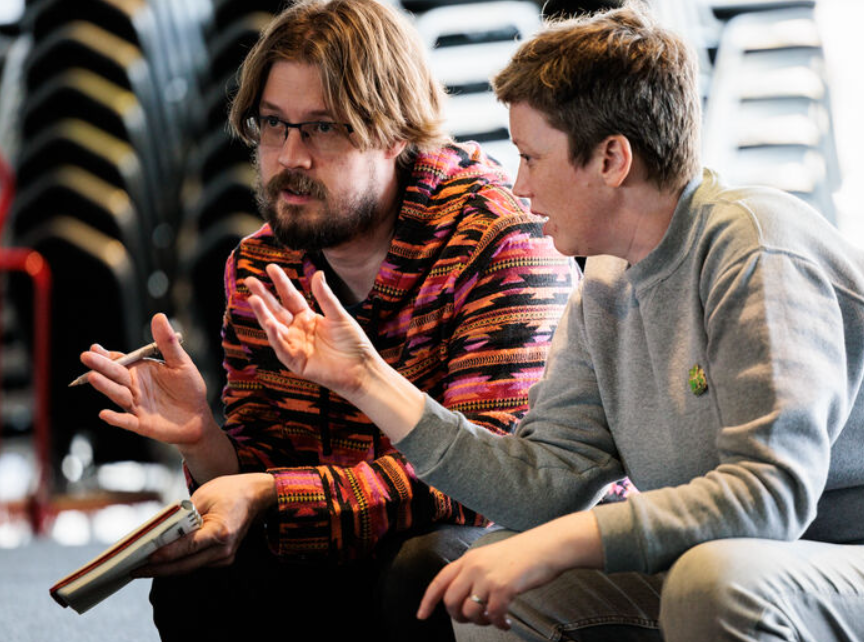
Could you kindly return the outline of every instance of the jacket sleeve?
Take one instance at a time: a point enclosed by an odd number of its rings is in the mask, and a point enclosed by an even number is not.
[[[267,347],[267,340],[244,296],[240,296],[237,275],[238,253],[236,249],[226,262],[225,275],[226,309],[222,324],[223,366],[227,379],[222,394],[225,419],[223,427],[235,447],[241,472],[263,472],[276,465],[302,465],[302,459],[293,450],[291,440],[284,437],[285,413],[265,393],[258,376],[259,370],[272,372],[279,370],[273,350],[259,350],[252,359],[247,350],[248,346]],[[270,363],[262,363],[261,359],[270,359]]]
[[[479,223],[459,231],[466,237],[454,244],[472,248],[453,258],[452,284],[446,291],[447,329],[437,354],[445,363],[433,396],[445,407],[460,412],[486,430],[500,434],[511,432],[527,409],[529,388],[541,377],[551,338],[578,273],[570,260],[555,251],[536,218],[524,213],[504,191],[469,198],[465,214]],[[481,525],[487,520],[417,478],[412,465],[384,439],[383,456],[353,465],[282,466],[268,469],[275,476],[280,505],[267,524],[272,550],[281,555],[296,557],[326,557],[340,561],[366,556],[385,535],[439,522]],[[263,445],[243,442],[243,424],[249,420],[279,423],[266,406],[256,399],[253,365],[229,371],[228,430],[233,432],[241,462],[247,466],[273,459]],[[502,223],[480,222],[500,208],[508,208],[508,217],[492,217]],[[333,394],[328,403],[333,404],[346,403]],[[230,349],[230,326],[226,334],[226,350]],[[359,413],[349,406],[345,413]]]

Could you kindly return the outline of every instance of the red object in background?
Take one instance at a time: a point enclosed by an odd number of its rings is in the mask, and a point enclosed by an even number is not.
[[[26,248],[1,247],[0,252],[0,271],[7,272],[13,271],[22,272],[29,276],[33,284],[34,326],[33,401],[34,409],[33,430],[38,468],[38,476],[36,489],[28,504],[29,516],[34,532],[42,535],[50,518],[51,464],[50,403],[49,380],[50,369],[51,297],[51,271],[46,261],[37,251]],[[0,238],[3,233],[8,212],[14,196],[14,177],[4,158],[0,154]]]

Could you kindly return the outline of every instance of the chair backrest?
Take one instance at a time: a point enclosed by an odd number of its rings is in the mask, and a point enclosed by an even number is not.
[[[146,116],[148,129],[160,136],[161,145],[167,149],[171,158],[179,162],[182,152],[183,128],[167,111],[161,93],[166,89],[160,86],[151,64],[144,56],[139,47],[90,22],[77,20],[63,24],[37,42],[27,58],[24,71],[28,93],[35,91],[53,77],[73,68],[86,69],[133,93],[139,101]]]
[[[202,184],[202,190],[186,220],[202,232],[226,215],[237,211],[256,214],[258,210],[254,196],[255,170],[248,162],[240,162],[226,167],[210,180]]]
[[[16,163],[19,188],[23,189],[36,180],[46,171],[54,167],[66,165],[80,166],[105,181],[127,192],[151,230],[155,226],[156,204],[151,186],[147,182],[140,158],[131,145],[84,121],[73,119],[64,119],[49,126],[32,138],[24,148]]]
[[[132,256],[141,280],[154,268],[153,262],[154,258],[149,245],[150,226],[142,221],[129,196],[124,190],[110,184],[82,168],[74,165],[64,165],[47,171],[20,193],[14,205],[10,222],[15,238],[21,238],[48,219],[59,214],[67,215],[86,223],[102,233],[121,242]]]
[[[792,192],[808,201],[832,221],[836,219],[832,193],[840,183],[840,172],[831,113],[831,101],[823,51],[812,7],[764,11],[740,14],[727,21],[721,38],[705,115],[703,142],[705,163],[721,171],[732,184],[766,184]]]
[[[126,431],[105,431],[97,414],[104,406],[104,398],[94,391],[68,387],[68,383],[82,371],[79,354],[95,341],[111,349],[128,351],[144,343],[150,309],[146,311],[131,257],[120,242],[105,235],[83,222],[70,217],[58,216],[48,220],[21,238],[22,244],[37,251],[50,265],[54,283],[51,306],[54,323],[51,334],[52,360],[50,391],[53,407],[63,412],[55,411],[52,418],[52,433],[55,458],[66,454],[72,435],[81,432],[92,432],[98,445],[100,461],[147,458],[147,450],[141,446],[141,439],[120,438],[114,433]],[[10,295],[19,302],[17,308],[25,318],[31,308],[26,302],[26,293],[10,281]],[[24,326],[28,327],[32,319],[24,318]]]
[[[50,79],[30,95],[25,102],[21,122],[21,132],[25,142],[49,125],[65,118],[70,118],[87,122],[118,139],[126,141],[132,145],[141,162],[148,184],[155,189],[168,179],[172,170],[168,147],[160,144],[157,134],[149,127],[146,114],[136,96],[130,91],[89,70],[81,68],[69,68]]]
[[[224,214],[205,230],[200,232],[191,225],[182,232],[177,245],[183,258],[179,266],[176,291],[178,295],[178,315],[189,336],[184,344],[203,373],[220,373],[223,351],[221,343],[221,322],[225,307],[224,288],[221,278],[225,264],[231,252],[243,238],[259,229],[262,223],[259,215],[241,211]],[[217,385],[207,386],[211,393],[211,403],[218,404],[221,386]]]
[[[542,26],[541,10],[536,3],[527,1],[499,1],[437,6],[417,16],[415,24],[429,52],[429,61],[434,76],[445,85],[450,95],[445,107],[446,120],[445,127],[457,140],[474,140],[494,147],[497,158],[514,177],[518,167],[518,155],[508,138],[508,110],[496,100],[489,84],[492,76],[504,66],[522,40],[528,38]]]

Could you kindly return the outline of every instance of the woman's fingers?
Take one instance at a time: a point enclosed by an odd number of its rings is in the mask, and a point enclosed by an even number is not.
[[[426,619],[432,614],[436,606],[442,599],[450,584],[458,574],[459,570],[459,566],[456,561],[444,567],[435,577],[426,589],[417,613],[418,619]]]
[[[332,290],[327,282],[323,271],[320,271],[313,275],[311,286],[313,295],[326,318],[338,319],[351,318]]]
[[[267,273],[271,279],[281,302],[279,306],[291,315],[299,315],[309,310],[309,306],[305,298],[297,289],[281,268],[274,264],[269,264],[266,268]]]

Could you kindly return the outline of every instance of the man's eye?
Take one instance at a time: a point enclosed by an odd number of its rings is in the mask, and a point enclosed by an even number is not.
[[[335,132],[335,124],[328,122],[316,122],[314,130],[316,134],[329,134]]]
[[[280,124],[280,120],[274,116],[263,116],[261,121],[263,126],[271,128],[277,128]]]

